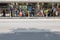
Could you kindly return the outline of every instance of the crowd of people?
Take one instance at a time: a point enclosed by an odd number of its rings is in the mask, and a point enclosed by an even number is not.
[[[36,16],[41,17],[46,17],[44,16],[49,17],[51,17],[60,16],[60,7],[59,5],[57,9],[54,5],[53,9],[52,7],[43,8],[45,7],[40,7],[38,11],[39,12],[36,12],[36,8],[35,8],[30,5],[28,6],[22,6],[18,8],[15,8],[11,7],[7,9],[3,8],[3,12],[2,10],[3,16],[2,14],[3,17],[6,16],[6,10],[8,10],[10,16],[13,17],[29,17],[27,16],[34,17]]]

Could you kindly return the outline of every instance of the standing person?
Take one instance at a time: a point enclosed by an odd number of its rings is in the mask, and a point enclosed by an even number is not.
[[[3,9],[2,13],[3,11],[3,17],[7,16],[5,15],[6,13],[6,9]]]
[[[17,17],[19,13],[19,9],[17,9],[16,11],[16,15]]]
[[[28,17],[29,15],[28,16],[29,12],[27,9],[26,12],[25,16]]]
[[[28,16],[33,16],[31,15],[32,11],[32,5],[28,5],[28,8],[27,8],[29,12]]]
[[[38,15],[42,17],[43,15],[44,17],[44,12],[43,8],[40,8],[39,13],[38,11]]]
[[[48,16],[50,16],[51,18],[52,14],[52,8],[48,8]]]
[[[48,16],[48,9],[45,9],[44,12],[44,14],[47,18]]]
[[[21,7],[23,14],[24,17],[26,14],[27,6],[25,4],[23,7],[22,5],[22,9]]]
[[[22,17],[23,15],[22,10],[20,8],[19,16]]]
[[[57,9],[55,6],[52,10],[53,11],[53,15],[54,17]]]
[[[12,4],[10,7],[11,18],[12,16],[13,18],[13,9],[14,9]]]
[[[58,16],[60,16],[60,4],[58,10],[57,8]]]
[[[34,16],[34,9],[36,8],[32,8],[31,16]]]
[[[44,16],[44,12],[43,8],[40,8],[40,16]]]
[[[15,12],[15,16],[18,16],[19,12],[19,11],[16,7]]]

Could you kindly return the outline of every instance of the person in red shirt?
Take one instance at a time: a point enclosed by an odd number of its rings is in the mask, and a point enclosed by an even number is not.
[[[20,8],[19,16],[22,17],[23,15],[22,10]]]

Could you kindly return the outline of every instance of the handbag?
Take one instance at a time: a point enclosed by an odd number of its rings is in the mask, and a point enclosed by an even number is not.
[[[58,16],[58,11],[56,11],[55,15]]]

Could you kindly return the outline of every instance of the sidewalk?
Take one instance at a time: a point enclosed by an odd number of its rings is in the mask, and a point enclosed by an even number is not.
[[[43,29],[48,29],[52,31],[59,31],[60,33],[60,19],[0,19],[0,33],[3,32],[3,33],[6,32],[10,32],[14,29],[21,28],[25,28],[29,29],[30,28]]]
[[[0,19],[60,19],[60,17],[0,17]]]

